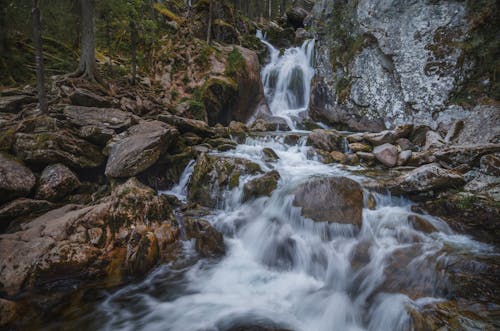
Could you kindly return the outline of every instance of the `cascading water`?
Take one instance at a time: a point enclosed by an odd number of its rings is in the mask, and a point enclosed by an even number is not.
[[[314,53],[314,39],[304,41],[301,47],[297,47],[286,49],[283,54],[266,40],[261,31],[258,31],[257,36],[267,46],[270,57],[269,63],[262,70],[262,80],[266,97],[271,113],[275,116],[283,117],[291,127],[294,127],[294,118],[307,111],[309,103],[311,81],[314,75],[313,59]]]
[[[293,193],[297,186],[319,176],[346,176],[364,185],[371,180],[359,173],[363,168],[324,164],[313,158],[303,136],[296,144],[287,144],[282,132],[261,137],[249,137],[235,149],[220,154],[224,156],[245,158],[257,163],[266,171],[277,170],[281,177],[277,189],[269,196],[242,203],[243,183],[252,179],[242,177],[239,186],[225,192],[223,207],[205,217],[224,235],[227,252],[221,259],[198,259],[191,241],[184,246],[186,259],[176,264],[160,266],[144,281],[123,288],[109,295],[93,310],[66,328],[82,330],[210,331],[283,329],[298,331],[360,331],[412,330],[412,317],[415,313],[442,301],[449,291],[450,281],[446,271],[459,259],[488,257],[495,254],[489,246],[456,234],[440,219],[412,212],[410,200],[372,192],[377,206],[363,209],[361,228],[332,223],[318,223],[301,216],[300,208],[292,206]],[[271,63],[263,70],[263,77],[274,115],[289,116],[307,108],[312,40],[299,49],[287,50],[281,58],[273,47]],[[182,175],[179,185],[167,192],[185,200],[186,186],[194,167],[191,162]],[[266,147],[274,149],[279,159],[263,162],[263,151]],[[302,71],[301,83],[291,82]],[[299,93],[294,93],[297,86],[304,89]],[[261,326],[253,329],[248,326]]]

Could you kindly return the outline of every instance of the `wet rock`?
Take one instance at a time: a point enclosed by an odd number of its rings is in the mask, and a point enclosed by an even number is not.
[[[70,167],[78,169],[91,168],[95,168],[101,165],[104,161],[104,157],[99,148],[88,142],[77,137],[69,131],[65,130],[60,130],[53,132],[25,133],[16,133],[13,149],[17,157],[28,163],[39,165],[47,165],[57,163],[62,163]]]
[[[34,96],[28,95],[12,95],[0,97],[0,112],[17,113],[22,109],[22,106],[30,103],[34,103],[38,100]]]
[[[55,164],[46,167],[43,171],[40,178],[38,187],[36,191],[35,198],[41,200],[57,201],[63,198],[68,194],[74,191],[80,186],[80,182],[77,176],[68,168],[62,164]]]
[[[373,153],[361,152],[357,152],[356,154],[360,159],[360,160],[364,161],[368,163],[371,163],[377,159]]]
[[[192,146],[197,145],[202,143],[203,140],[204,139],[194,133],[188,132],[185,133],[181,135],[181,139],[185,142],[187,146]]]
[[[225,252],[225,248],[223,235],[219,232],[207,221],[202,219],[184,218],[183,221],[187,239],[195,239],[195,248],[198,253],[204,257],[210,257],[223,255]]]
[[[332,130],[316,129],[310,133],[307,141],[307,145],[330,152],[333,151],[338,151],[342,150],[342,143],[343,137],[338,131]]]
[[[0,207],[0,231],[4,230],[8,227],[10,222],[16,219],[29,215],[35,215],[49,210],[54,208],[54,204],[48,201],[42,200],[36,200],[25,198],[19,198]]]
[[[107,282],[110,286],[119,284],[132,274],[144,274],[155,264],[168,258],[174,244],[178,241],[180,232],[176,224],[176,220],[166,199],[157,195],[155,191],[141,184],[136,179],[132,179],[115,188],[112,194],[91,206],[68,205],[51,211],[29,222],[22,224],[20,231],[12,233],[0,235],[0,287],[9,295],[15,295],[23,290],[29,291],[35,289],[39,293],[52,293],[60,291],[75,291],[80,285],[100,279]],[[155,261],[151,261],[151,248],[145,241],[156,242],[158,250]],[[150,236],[154,234],[155,240]]]
[[[461,164],[468,164],[474,166],[479,166],[480,159],[483,155],[500,152],[500,143],[496,144],[472,145],[461,145],[449,147],[438,151],[434,153],[436,159],[445,163],[453,167],[457,166]]]
[[[445,144],[445,142],[439,133],[429,130],[426,134],[425,144],[424,147],[424,151],[434,149],[441,147]]]
[[[13,157],[7,154],[0,153],[0,203],[6,202],[19,197],[27,196],[31,191],[36,183],[36,179],[31,170],[26,167]]]
[[[262,153],[263,153],[263,157],[262,158],[264,162],[273,162],[278,160],[279,158],[279,157],[273,149],[266,147],[267,148],[263,148]]]
[[[496,176],[488,175],[481,172],[470,171],[463,176],[469,182],[464,186],[464,190],[477,194],[481,194],[491,198],[495,200],[500,201],[500,177]],[[469,175],[470,173],[474,173],[470,176]]]
[[[197,158],[191,179],[188,186],[188,195],[189,201],[198,203],[204,206],[214,208],[217,204],[222,202],[223,192],[227,189],[231,189],[238,186],[240,181],[240,176],[245,175],[255,175],[262,172],[259,165],[248,160],[240,158],[225,157],[208,155],[204,153]]]
[[[385,143],[385,144],[377,146],[374,148],[373,153],[377,160],[383,164],[388,167],[393,167],[397,164],[398,156],[398,152],[397,147],[391,144],[387,143]]]
[[[238,143],[236,143],[230,139],[224,138],[214,138],[216,139],[211,139],[206,141],[207,144],[211,147],[220,151],[224,151],[236,148],[237,144]]]
[[[214,132],[205,122],[198,120],[186,118],[178,116],[165,114],[158,115],[158,120],[164,122],[173,126],[177,128],[180,133],[193,133],[205,138],[214,136]]]
[[[284,137],[283,142],[288,145],[293,146],[297,145],[300,140],[301,137],[299,135],[293,134],[289,134]]]
[[[272,192],[277,188],[278,182],[281,178],[278,171],[274,170],[265,174],[246,183],[243,187],[243,201],[247,201],[253,199],[263,196],[271,196]]]
[[[130,177],[142,172],[152,166],[177,138],[179,132],[170,125],[157,121],[143,122],[132,127],[111,141],[111,148],[110,153],[106,167],[105,174],[110,177]]]
[[[480,162],[480,171],[485,174],[495,176],[500,176],[500,154],[489,154],[481,157]]]
[[[346,136],[347,141],[350,143],[359,143],[363,142],[364,138],[364,133],[356,133],[354,134],[353,134]]]
[[[204,85],[202,95],[202,101],[207,111],[208,120],[208,124],[212,126],[218,123],[225,124],[227,125],[232,119],[231,114],[231,110],[234,109],[237,101],[238,91],[238,85],[233,79],[221,76],[211,77]]]
[[[405,150],[401,152],[400,152],[398,156],[397,165],[400,166],[406,165],[411,158],[412,154],[412,151],[410,150]]]
[[[345,164],[355,166],[353,165],[358,165],[360,162],[360,160],[357,154],[345,154]]]
[[[366,144],[360,143],[350,143],[348,146],[350,150],[352,150],[354,153],[359,152],[370,152],[372,151],[372,147]]]
[[[329,222],[347,224],[351,224],[361,228],[362,220],[363,194],[360,185],[356,182],[350,179],[342,177],[331,177],[327,178],[322,178],[310,181],[298,187],[295,192],[295,196],[293,202],[294,206],[301,207],[301,212],[303,216],[318,222]]]
[[[288,24],[292,26],[292,27],[296,29],[305,27],[304,26],[304,19],[307,17],[308,13],[305,9],[301,7],[295,6],[287,11],[286,14]]]
[[[425,233],[429,233],[438,232],[438,229],[428,221],[424,218],[418,215],[411,215],[409,216],[408,217],[408,222],[412,225],[415,230],[420,231]]]
[[[111,106],[110,100],[106,98],[96,94],[90,91],[78,88],[69,96],[72,105],[90,107],[107,108]]]
[[[429,193],[449,188],[454,188],[462,186],[464,182],[463,176],[454,172],[442,168],[435,164],[428,164],[415,169],[404,175],[397,178],[390,189],[393,193],[402,194],[408,194]]]
[[[291,131],[285,119],[280,117],[272,116],[267,117],[258,119],[251,125],[250,130],[259,132],[280,131]]]

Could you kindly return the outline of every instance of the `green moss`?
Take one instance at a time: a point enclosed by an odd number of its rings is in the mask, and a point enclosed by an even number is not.
[[[227,59],[227,63],[225,73],[226,75],[234,77],[235,76],[244,74],[245,72],[244,67],[245,69],[245,60],[243,56],[240,52],[235,46],[230,53],[228,55]]]
[[[161,4],[157,3],[155,3],[154,6],[155,10],[160,13],[160,14],[166,18],[171,21],[176,21],[174,22],[181,23],[182,21],[182,19],[171,11]]]
[[[205,121],[206,119],[206,111],[205,106],[201,101],[197,100],[190,100],[188,101],[189,105],[189,111],[191,115],[192,115],[194,119]]]
[[[234,172],[236,173],[233,173],[229,181],[229,185],[228,183],[229,189],[232,189],[239,186],[239,181],[241,174],[238,172]]]

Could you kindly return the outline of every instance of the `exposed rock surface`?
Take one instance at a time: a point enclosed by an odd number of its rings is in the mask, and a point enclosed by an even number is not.
[[[26,198],[18,198],[0,207],[0,231],[4,230],[8,227],[12,220],[28,215],[38,214],[49,210],[54,208],[54,204],[48,201],[42,200],[37,200]]]
[[[153,121],[149,122],[143,122],[130,128],[125,132],[114,138],[110,144],[111,148],[106,168],[105,175],[112,177],[130,177],[140,173],[153,165],[175,140],[178,135],[178,130],[165,123],[158,121]]]
[[[118,109],[110,108],[82,107],[84,106],[68,106],[64,108],[63,113],[68,121],[75,126],[80,127],[94,126],[103,129],[110,129],[117,132],[121,132],[137,122],[136,121],[133,115]]]
[[[318,222],[330,222],[334,223],[351,224],[361,228],[362,220],[363,196],[361,186],[356,182],[350,179],[343,177],[329,177],[327,178],[321,178],[313,180],[301,185],[295,192],[293,204],[301,208],[302,215]]]
[[[397,164],[398,156],[398,152],[397,147],[391,144],[387,143],[384,144],[379,146],[374,147],[373,154],[375,156],[377,160],[383,164],[388,167],[393,167]]]
[[[459,174],[442,168],[435,164],[428,164],[413,170],[395,180],[395,184],[391,188],[391,192],[407,194],[429,193],[432,191],[436,191],[448,188],[454,188],[459,187],[464,184],[463,176]]]
[[[36,102],[36,98],[34,96],[28,95],[11,95],[9,96],[4,96],[0,97],[0,112],[5,112],[14,113],[20,111],[23,105],[30,103]]]
[[[35,177],[30,169],[21,164],[18,160],[6,154],[0,153],[0,204],[18,197],[22,197],[28,195],[35,185],[36,181]]]
[[[80,186],[80,182],[77,176],[72,171],[62,164],[55,164],[47,167],[43,170],[35,196],[36,199],[43,200],[56,201],[64,197],[68,194],[72,192]]]
[[[342,149],[342,135],[334,130],[315,129],[311,132],[308,137],[307,144],[316,148],[321,149],[327,151],[338,151]]]
[[[92,107],[106,108],[111,106],[111,102],[106,98],[98,95],[90,91],[78,88],[70,96],[70,100],[72,104],[77,106]]]

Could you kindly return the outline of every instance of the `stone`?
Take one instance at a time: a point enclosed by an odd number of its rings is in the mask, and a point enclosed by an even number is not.
[[[290,131],[288,124],[284,118],[275,116],[267,116],[269,117],[261,118],[257,119],[250,127],[251,131],[261,132],[278,131]]]
[[[66,106],[63,111],[63,113],[67,121],[78,128],[91,126],[99,128],[103,130],[110,129],[118,133],[122,132],[132,125],[136,123],[134,116],[130,113],[125,112],[121,110],[112,108],[102,108],[78,106]]]
[[[18,316],[18,305],[16,302],[0,298],[0,327],[6,327],[10,324],[14,322]]]
[[[376,146],[388,143],[391,144],[395,143],[396,139],[405,138],[409,136],[413,128],[413,125],[402,125],[393,130],[385,130],[381,132],[377,133],[368,133],[363,136],[363,138],[372,144]]]
[[[112,142],[109,157],[106,166],[105,174],[110,177],[132,177],[144,171],[157,162],[160,157],[176,140],[179,133],[175,128],[165,123],[158,121],[152,121],[150,122],[143,122],[130,128],[125,132],[121,134]]]
[[[449,143],[453,142],[458,139],[458,137],[463,129],[464,127],[464,121],[462,120],[456,120],[452,125],[449,130],[448,130],[444,140],[446,142],[444,143]]]
[[[34,103],[38,100],[34,96],[30,95],[11,95],[9,96],[4,96],[0,97],[0,112],[15,113],[20,111],[25,104]]]
[[[397,164],[398,166],[402,166],[406,165],[411,158],[412,156],[412,151],[410,150],[405,150],[401,152],[400,152],[398,156]]]
[[[80,169],[95,168],[103,164],[104,160],[104,156],[98,147],[84,140],[77,137],[69,131],[64,129],[53,132],[25,133],[16,133],[13,148],[15,155],[20,159],[29,164],[34,164],[39,166],[43,166],[56,163],[62,163],[72,168]]]
[[[414,194],[435,192],[440,190],[461,187],[464,183],[464,179],[462,175],[442,168],[435,164],[428,164],[415,169],[406,174],[396,178],[394,183],[390,188],[391,192],[398,194]]]
[[[248,160],[241,158],[225,157],[213,155],[209,155],[202,153],[197,158],[191,178],[188,185],[188,200],[199,204],[206,207],[214,208],[220,205],[223,201],[223,193],[225,189],[231,189],[239,186],[240,180],[240,176],[245,175],[255,175],[263,172],[259,165]]]
[[[440,231],[437,228],[424,218],[418,215],[411,215],[409,216],[408,217],[408,221],[412,226],[415,230],[423,232],[428,234],[431,233]]]
[[[225,248],[223,235],[219,232],[207,221],[202,219],[184,218],[183,221],[187,239],[195,239],[195,249],[202,257],[214,257],[223,255],[225,252]]]
[[[262,159],[265,162],[274,162],[278,160],[279,158],[279,157],[273,149],[266,147],[262,149],[263,156]]]
[[[316,148],[324,150],[328,152],[334,151],[338,151],[342,150],[342,142],[343,138],[341,134],[334,130],[315,129],[310,133],[307,141],[307,145],[312,146]]]
[[[425,125],[418,125],[420,126],[415,126],[411,133],[409,138],[412,143],[418,146],[419,146],[423,147],[425,143],[426,139],[426,133],[432,129],[429,126]]]
[[[292,134],[288,134],[284,137],[283,142],[288,145],[293,146],[297,145],[300,140],[301,136],[300,135]]]
[[[361,152],[357,152],[356,155],[362,160],[368,162],[372,162],[376,159],[374,154],[373,153]]]
[[[396,140],[396,144],[404,151],[405,150],[413,150],[415,146],[413,144],[409,139],[405,138],[400,138]]]
[[[431,151],[424,151],[420,152],[412,152],[412,153],[409,160],[407,161],[407,165],[414,166],[420,166],[422,165],[436,162],[436,157],[435,157],[433,152]]]
[[[393,167],[397,164],[398,156],[398,152],[397,147],[391,144],[385,143],[385,144],[374,147],[373,154],[377,160],[383,164],[388,167]]]
[[[458,145],[462,145],[500,143],[500,113],[498,105],[478,105],[470,112],[468,117],[462,120],[464,121],[463,128],[457,136],[454,142]]]
[[[351,224],[359,228],[361,227],[362,223],[363,195],[361,187],[358,183],[350,179],[343,177],[329,177],[312,180],[299,186],[295,191],[293,205],[301,208],[302,215],[317,222],[325,222],[347,224]]]
[[[243,201],[247,201],[253,199],[264,196],[271,196],[272,192],[277,188],[278,182],[281,178],[278,171],[274,170],[252,180],[244,184],[243,189]]]
[[[98,95],[90,91],[79,88],[77,88],[69,97],[72,105],[79,106],[90,107],[107,108],[111,106],[111,101],[106,98]]]
[[[26,167],[13,157],[7,154],[0,153],[0,203],[6,202],[14,199],[18,197],[23,197],[28,195],[32,190],[36,183],[36,178],[29,168]]]
[[[44,200],[37,200],[26,198],[19,198],[5,204],[0,207],[0,230],[7,228],[7,227],[11,221],[24,216],[36,214],[47,211],[54,208],[54,204],[48,201]]]
[[[348,146],[350,150],[355,153],[358,152],[370,152],[372,151],[372,147],[366,144],[361,143],[357,142],[359,143],[350,143]]]
[[[480,171],[485,174],[495,176],[500,176],[500,154],[489,154],[481,157],[480,162]]]
[[[301,7],[296,6],[289,9],[286,13],[287,21],[289,25],[296,29],[300,28],[304,28],[304,20],[308,14],[307,10]]]
[[[424,147],[424,151],[439,148],[445,145],[445,142],[439,133],[431,130],[428,130],[426,134],[425,144]]]
[[[214,136],[214,131],[205,122],[198,120],[186,118],[174,115],[162,114],[157,117],[158,120],[166,123],[177,128],[180,133],[193,133],[205,138]]]
[[[436,151],[434,154],[437,160],[441,161],[453,167],[457,166],[461,164],[468,164],[474,166],[479,166],[480,159],[483,155],[500,152],[500,143],[493,144],[489,143],[490,144],[479,144],[459,145],[453,146],[440,150]]]
[[[63,198],[67,195],[75,190],[80,186],[80,182],[77,176],[68,168],[64,164],[56,164],[47,166],[43,171],[40,178],[38,187],[36,191],[35,198],[40,200],[57,201]]]
[[[360,160],[357,154],[345,154],[345,164],[354,166],[359,164],[360,162]]]

